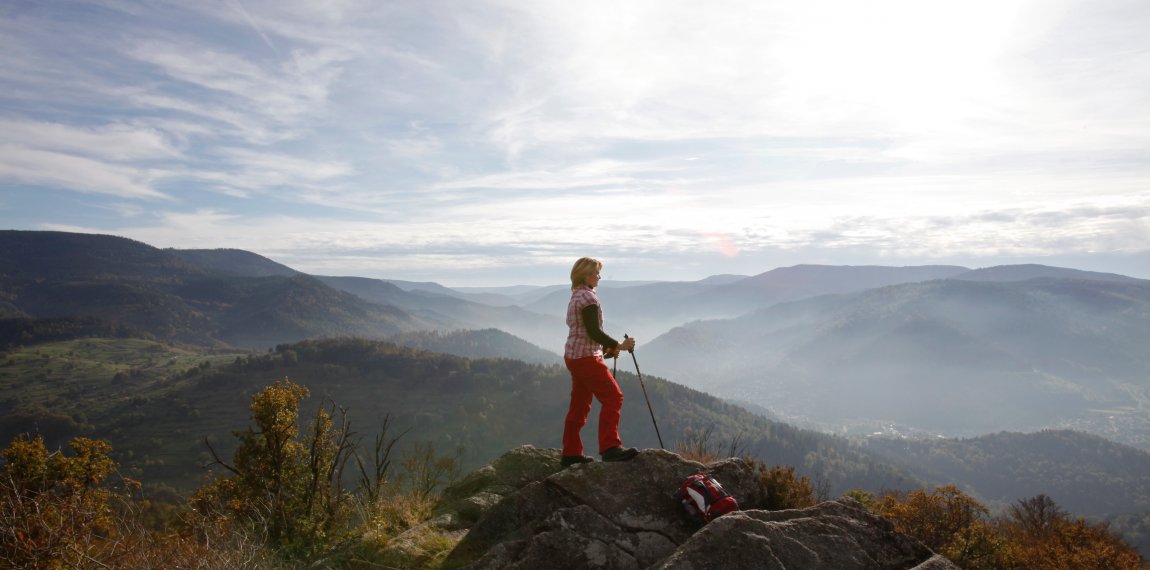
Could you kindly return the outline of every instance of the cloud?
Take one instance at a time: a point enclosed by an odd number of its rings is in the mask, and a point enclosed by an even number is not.
[[[139,99],[174,110],[192,111],[197,114],[242,127],[244,122],[235,120],[236,111],[260,117],[275,127],[290,128],[323,109],[331,85],[340,74],[339,64],[344,60],[331,51],[294,51],[291,57],[273,66],[259,64],[252,58],[192,43],[177,43],[166,40],[148,40],[136,44],[127,53],[134,59],[155,66],[162,73],[182,85],[171,86],[167,96],[144,95]],[[263,129],[255,128],[250,140],[264,140]],[[205,105],[200,100],[214,102]]]
[[[112,195],[124,198],[146,199],[167,198],[166,194],[156,189],[156,183],[172,175],[170,164],[184,158],[183,151],[172,144],[171,140],[158,130],[125,123],[85,126],[26,120],[0,119],[0,180],[6,179],[33,186],[39,185],[69,189],[84,193]]]
[[[164,198],[167,196],[151,187],[157,175],[145,169],[113,164],[68,154],[24,148],[12,145],[0,145],[0,179],[14,180],[19,183],[31,186],[61,187],[85,193],[105,194],[125,198]]]
[[[346,162],[337,160],[317,160],[270,152],[241,148],[231,148],[220,151],[215,170],[208,172],[189,172],[188,176],[214,182],[225,191],[230,191],[236,195],[263,194],[277,189],[290,188],[289,197],[307,189],[333,191],[341,187],[330,188],[326,186],[353,173],[353,167]]]
[[[0,119],[0,139],[8,144],[31,148],[73,153],[111,161],[132,161],[181,158],[183,153],[159,130],[132,124],[116,123],[88,126],[69,125],[60,123],[25,120]]]
[[[957,256],[993,258],[998,257],[1052,256],[1071,251],[1150,251],[1150,202],[1137,205],[1108,207],[1088,206],[1055,210],[1037,208],[971,212],[949,216],[907,217],[853,216],[836,217],[820,228],[795,228],[791,239],[784,244],[768,239],[759,241],[756,248],[773,247],[836,249],[863,249],[884,254],[892,258],[949,258]]]
[[[490,138],[515,159],[540,149],[614,139],[649,141],[780,138],[880,141],[891,151],[872,156],[880,161],[945,168],[1051,153],[1102,153],[1144,147],[1150,134],[1141,93],[1146,93],[1150,41],[1133,34],[1087,40],[1110,26],[1109,19],[1087,30],[1078,29],[1078,12],[1100,13],[1075,2],[1073,12],[1061,15],[1042,4],[1018,0],[1005,2],[927,3],[888,0],[861,5],[841,2],[731,4],[721,8],[684,2],[630,2],[606,12],[539,2],[510,12],[527,22],[522,38],[511,42],[495,34],[489,48],[516,87],[509,100],[489,110]],[[1082,59],[1047,49],[1082,38]],[[1144,8],[1129,8],[1134,21],[1147,22]],[[537,57],[546,57],[548,65],[532,65]]]
[[[242,0],[228,0],[227,5],[238,13],[244,18],[254,31],[272,51],[279,55],[279,51],[275,44],[263,31],[259,24],[244,7]]]
[[[242,215],[218,209],[171,210],[110,229],[55,225],[51,229],[123,235],[162,247],[195,248],[232,247],[250,250],[305,272],[466,283],[480,275],[494,283],[512,274],[523,275],[569,264],[571,258],[608,248],[618,278],[642,278],[640,269],[669,278],[686,278],[702,271],[756,273],[770,269],[769,261],[792,263],[967,263],[999,259],[1041,259],[1085,251],[1136,253],[1150,251],[1150,197],[1102,204],[971,210],[925,214],[839,209],[827,216],[793,217],[787,212],[751,207],[745,217],[713,220],[707,210],[694,210],[700,224],[668,224],[637,210],[617,217],[584,217],[576,212],[577,195],[546,216],[526,220],[506,219],[479,214],[430,220],[398,219],[383,223],[371,219],[351,220],[343,217],[268,213]]]
[[[1150,124],[1144,94],[1150,90],[1150,4],[1131,0],[917,2],[912,0],[777,2],[732,1],[720,7],[683,0],[639,0],[611,5],[497,0],[378,3],[370,0],[181,2],[160,0],[147,3],[108,1],[87,5],[82,20],[50,3],[26,3],[0,20],[0,183],[11,220],[58,224],[58,213],[12,197],[30,187],[93,195],[85,209],[66,213],[76,227],[121,231],[166,245],[209,244],[281,253],[314,265],[369,267],[375,258],[416,272],[533,261],[543,264],[606,242],[638,264],[644,259],[764,259],[763,252],[914,256],[1147,248]]]

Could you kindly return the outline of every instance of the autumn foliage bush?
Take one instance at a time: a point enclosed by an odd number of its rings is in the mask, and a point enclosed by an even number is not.
[[[3,451],[4,464],[0,471],[0,561],[11,568],[50,568],[58,566],[83,566],[94,552],[101,556],[105,551],[116,551],[120,546],[111,499],[113,492],[102,484],[116,469],[108,454],[110,447],[104,442],[78,438],[71,441],[72,455],[48,451],[42,438],[21,435]]]
[[[48,450],[40,436],[20,435],[2,453],[4,462],[0,469],[0,567],[27,569],[111,569],[176,568],[197,569],[246,568],[254,570],[267,567],[265,554],[256,544],[244,543],[241,535],[210,532],[211,541],[201,540],[188,534],[186,525],[174,524],[170,529],[150,528],[143,523],[154,515],[151,503],[136,496],[140,484],[118,475],[116,463],[109,457],[111,446],[105,442],[81,438],[72,439],[70,453]]]
[[[392,473],[392,451],[399,437],[387,437],[386,429],[376,437],[372,455],[365,459],[344,411],[335,406],[319,408],[306,430],[300,431],[299,406],[309,391],[285,378],[253,396],[250,410],[254,426],[236,435],[240,442],[231,463],[215,455],[215,463],[227,471],[197,491],[192,501],[197,516],[218,528],[232,528],[262,540],[284,560],[337,566],[354,559],[366,564],[372,559],[383,560],[410,568],[441,557],[437,551],[415,561],[386,552],[390,540],[426,520],[439,496],[435,492],[458,476],[458,459],[439,455],[430,443],[417,444],[399,459],[400,472]],[[358,479],[354,489],[345,488],[346,481]],[[438,546],[449,551],[454,542]]]
[[[408,537],[408,549],[393,552],[390,541],[426,520],[438,498],[438,490],[458,476],[458,458],[438,454],[430,443],[417,445],[398,460],[399,472],[392,474],[390,454],[398,438],[377,437],[373,457],[362,458],[345,414],[334,406],[319,409],[306,430],[300,430],[298,407],[308,390],[285,379],[254,395],[250,407],[253,426],[236,434],[240,444],[230,462],[216,456],[216,464],[226,471],[196,491],[186,508],[170,507],[162,523],[148,528],[144,523],[155,519],[153,505],[138,495],[140,484],[119,476],[107,442],[80,438],[71,441],[71,454],[47,450],[42,437],[19,436],[3,451],[0,469],[0,568],[43,569],[74,568],[111,568],[262,569],[306,567],[431,567],[454,546],[454,540],[437,535]],[[344,482],[357,479],[344,471],[355,465],[359,484],[349,491]]]
[[[229,568],[256,570],[303,567],[388,568],[436,568],[458,539],[420,526],[431,516],[440,489],[458,477],[458,459],[438,454],[431,444],[414,445],[392,464],[392,452],[399,437],[388,437],[386,425],[365,457],[343,411],[334,406],[319,408],[309,424],[301,428],[298,407],[309,391],[285,379],[254,395],[250,406],[252,426],[235,434],[240,443],[230,460],[215,456],[215,464],[225,471],[195,493],[186,509],[173,508],[161,525],[149,526],[150,505],[139,496],[140,484],[119,475],[108,443],[84,438],[72,439],[69,452],[48,450],[42,437],[21,435],[0,453],[0,568],[42,569]],[[965,569],[1144,569],[1138,553],[1105,526],[1069,516],[1044,494],[1015,503],[1004,516],[992,517],[986,507],[953,485],[930,490],[892,491],[875,496],[859,490],[847,494]],[[758,475],[761,503],[744,507],[777,510],[813,506],[820,496],[810,479],[789,466],[773,466],[745,457]],[[702,460],[738,454],[738,441],[717,447],[706,432],[682,447]]]
[[[300,435],[298,418],[299,403],[309,394],[307,389],[284,379],[253,396],[250,410],[255,426],[236,434],[240,442],[231,464],[218,457],[215,462],[229,472],[197,491],[192,502],[200,516],[215,520],[226,519],[237,524],[245,531],[261,537],[273,546],[310,555],[316,551],[331,548],[349,539],[350,495],[343,490],[343,472],[352,450],[346,421],[337,427],[332,412],[320,407],[306,433]]]
[[[1086,569],[1131,570],[1146,568],[1137,551],[1103,525],[1090,523],[1081,518],[1073,518],[1060,509],[1053,500],[1044,495],[1018,501],[1002,517],[991,517],[986,507],[951,484],[931,490],[887,491],[871,501],[871,508],[894,523],[897,530],[913,536],[965,569],[1036,569],[1069,570]]]
[[[764,502],[759,508],[770,510],[797,509],[814,506],[817,502],[814,490],[808,477],[798,475],[793,466],[776,466],[770,467],[758,462],[752,462],[757,472]]]

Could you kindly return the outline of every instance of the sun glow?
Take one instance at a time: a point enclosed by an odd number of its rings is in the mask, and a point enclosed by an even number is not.
[[[944,3],[905,0],[891,0],[879,2],[810,2],[797,5],[776,41],[779,66],[791,108],[811,117],[821,112],[826,121],[894,125],[896,129],[913,132],[957,127],[960,121],[975,112],[973,108],[999,96],[1004,87],[997,63],[1025,1]]]

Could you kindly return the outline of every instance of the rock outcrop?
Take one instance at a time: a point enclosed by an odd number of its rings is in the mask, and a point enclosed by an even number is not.
[[[477,570],[555,568],[577,568],[687,570],[701,569],[890,568],[949,569],[957,567],[909,536],[895,532],[890,522],[871,514],[860,504],[848,497],[800,510],[770,511],[756,509],[764,500],[754,468],[737,458],[704,465],[662,450],[647,450],[629,462],[583,464],[562,470],[558,452],[526,446],[513,450],[448,490],[431,524],[448,532],[470,529],[444,563],[444,567]],[[674,495],[689,474],[707,472],[738,500],[743,510],[723,516],[702,528],[692,520]]]

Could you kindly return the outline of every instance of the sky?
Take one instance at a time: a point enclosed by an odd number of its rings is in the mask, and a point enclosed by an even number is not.
[[[1150,6],[1145,0],[812,0],[796,1],[296,0],[6,0],[0,4],[0,229],[71,231],[119,235],[168,249],[239,248],[307,272],[478,286],[563,284],[575,259],[588,255],[605,261],[604,280],[695,280],[718,274],[752,275],[792,264],[883,265],[1041,263],[1150,278]]]

